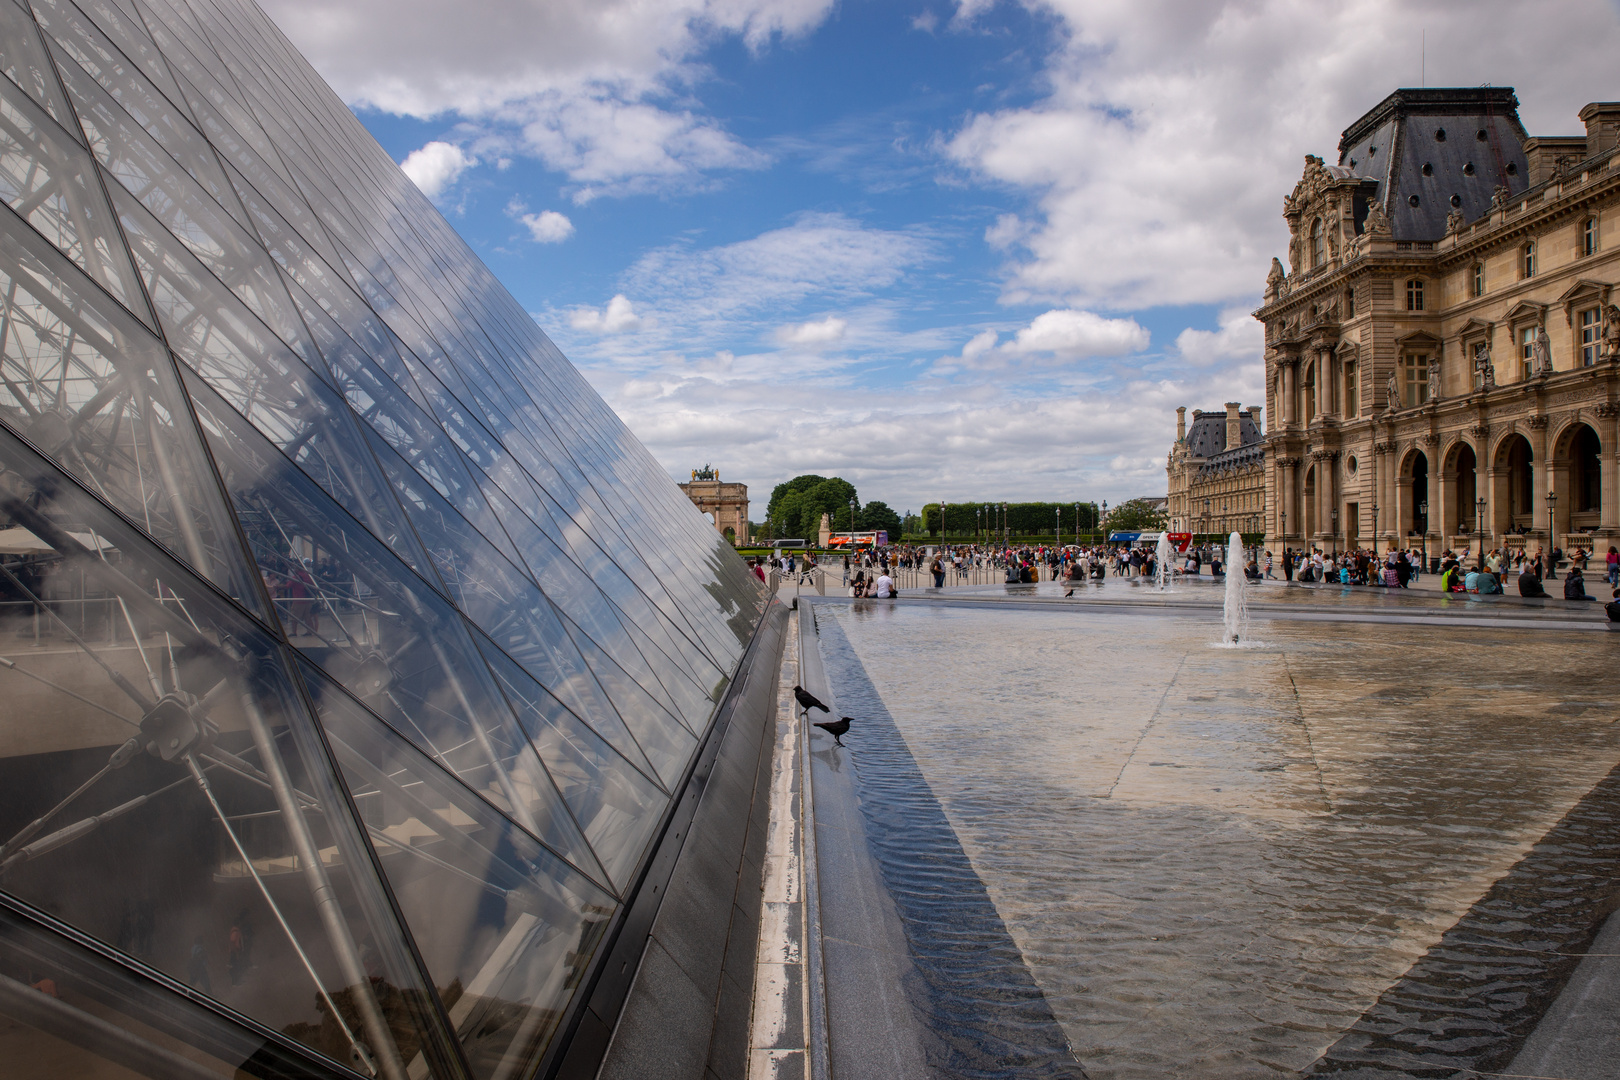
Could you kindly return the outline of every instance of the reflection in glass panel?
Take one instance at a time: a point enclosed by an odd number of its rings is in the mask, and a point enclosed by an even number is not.
[[[330,775],[279,648],[264,632],[12,436],[0,433],[0,695],[9,705],[0,722],[0,888],[340,1062],[371,1060],[403,1080],[403,1061],[426,1046],[419,1022],[428,1000],[380,895],[346,803]]]
[[[61,92],[32,18],[13,2],[0,4],[0,40],[5,41],[5,48],[0,51],[0,71],[24,90],[60,124],[70,131],[77,127],[76,120],[61,98]]]
[[[43,28],[63,41],[76,55],[87,55],[86,67],[93,72],[107,68],[124,67],[132,60],[144,78],[175,102],[182,101],[167,66],[140,22],[108,0],[81,0],[78,4],[65,0],[32,0],[34,10]],[[87,14],[96,25],[92,28],[86,20]]]
[[[0,1016],[10,1023],[0,1023],[0,1059],[16,1077],[121,1079],[134,1075],[156,1080],[233,1080],[245,1076],[301,1077],[310,1080],[338,1080],[338,1070],[325,1068],[320,1059],[246,1028],[47,929],[15,907],[15,902],[0,897]]]
[[[180,167],[192,176],[218,204],[239,217],[240,211],[231,205],[233,197],[214,156],[175,98],[161,92],[109,45],[96,29],[77,17],[72,19],[53,19],[42,23],[50,36],[48,47],[92,151],[122,179],[127,168],[157,175]],[[154,143],[169,159],[159,164],[151,158]]]
[[[145,315],[145,304],[85,150],[41,111],[34,103],[9,83],[0,82],[0,198],[130,309]]]
[[[376,720],[318,670],[305,665],[305,677],[348,787],[477,1078],[521,1076],[547,1045],[600,940],[614,900],[495,813]]]
[[[0,268],[0,351],[0,421],[30,440],[148,532],[237,599],[256,608],[257,598],[235,535],[186,410],[170,360],[152,334],[64,262],[58,253],[9,214],[0,215],[0,240],[9,258]]]
[[[198,387],[193,403],[290,644],[323,666],[384,719],[502,811],[591,874],[601,875],[594,859],[481,661],[457,613],[214,394]]]
[[[482,640],[480,645],[523,726],[614,884],[622,890],[629,880],[668,800],[652,780],[619,754],[506,655]]]

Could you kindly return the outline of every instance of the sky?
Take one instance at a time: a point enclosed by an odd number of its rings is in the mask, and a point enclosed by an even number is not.
[[[266,10],[676,480],[707,463],[750,487],[757,522],[773,485],[805,472],[842,476],[900,512],[931,502],[1119,500],[1162,493],[1176,409],[1263,402],[1262,330],[1252,318],[1272,256],[1287,257],[1282,205],[1311,153],[1335,160],[1339,133],[1398,86],[1514,86],[1531,135],[1579,134],[1582,104],[1619,97],[1620,0],[1420,2],[1384,0],[482,0],[261,0]]]

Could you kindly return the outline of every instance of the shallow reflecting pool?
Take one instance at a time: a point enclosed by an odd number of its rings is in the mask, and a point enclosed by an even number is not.
[[[1219,622],[1209,614],[823,603],[814,609],[835,705],[858,719],[846,737],[866,818],[890,836],[873,847],[891,893],[924,896],[947,889],[926,852],[906,854],[892,837],[918,778],[892,766],[896,750],[909,752],[1086,1072],[1093,1078],[1284,1076],[1308,1068],[1620,760],[1620,731],[1600,674],[1614,641],[1604,634],[1254,620],[1252,648],[1218,649]],[[899,901],[914,952],[972,949],[946,910]],[[996,990],[934,983],[936,1016],[972,1011],[973,996]]]

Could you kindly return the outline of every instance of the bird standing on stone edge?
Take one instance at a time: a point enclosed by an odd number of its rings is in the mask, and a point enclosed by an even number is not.
[[[793,692],[796,699],[801,708],[807,713],[812,709],[819,709],[830,714],[830,709],[816,697],[801,686],[796,685]]]
[[[818,722],[813,725],[824,730],[833,735],[836,745],[841,746],[846,745],[841,742],[841,735],[849,731],[853,718],[846,716],[836,721]]]

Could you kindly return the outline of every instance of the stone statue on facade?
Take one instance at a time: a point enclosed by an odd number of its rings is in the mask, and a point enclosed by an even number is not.
[[[1427,372],[1427,400],[1432,402],[1438,400],[1441,395],[1441,366],[1437,358],[1430,361]]]
[[[1476,389],[1491,389],[1495,386],[1493,365],[1488,344],[1482,342],[1475,346],[1473,364]]]
[[[1466,216],[1459,210],[1454,209],[1447,215],[1446,224],[1446,233],[1450,235],[1458,233],[1467,225]]]
[[[1603,338],[1605,356],[1612,359],[1620,359],[1620,306],[1610,304],[1605,308]]]
[[[1532,354],[1533,362],[1531,375],[1538,377],[1549,376],[1553,370],[1550,350],[1551,342],[1544,325],[1537,329],[1536,336],[1532,344]]]
[[[1497,185],[1494,190],[1491,201],[1491,211],[1500,211],[1505,210],[1511,197],[1510,189],[1503,185]]]
[[[1279,297],[1286,293],[1286,271],[1278,258],[1274,257],[1266,281],[1266,292]]]
[[[1398,382],[1396,373],[1392,370],[1389,374],[1386,383],[1386,392],[1389,410],[1396,410],[1400,408],[1400,404]]]
[[[1364,231],[1366,235],[1378,237],[1386,237],[1392,234],[1392,229],[1390,221],[1379,200],[1369,200],[1366,218],[1363,224]]]

